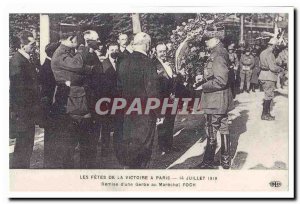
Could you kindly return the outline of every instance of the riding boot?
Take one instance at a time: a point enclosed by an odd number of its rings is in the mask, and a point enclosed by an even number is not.
[[[270,119],[271,120],[275,120],[275,116],[273,116],[270,114],[270,110],[271,102],[273,100],[267,100],[267,115]]]
[[[268,114],[269,108],[269,104],[270,100],[264,100],[263,105],[263,111],[261,116],[261,120],[265,120],[270,121],[274,120],[276,118],[274,118],[270,115]]]
[[[223,168],[224,169],[229,169],[231,165],[230,148],[230,135],[228,134],[221,134],[221,162],[220,160],[221,165]]]
[[[267,111],[265,110],[267,110],[266,107],[266,100],[263,100],[263,109],[261,117],[262,120],[265,120]]]
[[[217,143],[216,133],[213,129],[211,122],[212,120],[211,115],[209,115],[207,116],[208,122],[208,133],[207,144],[203,159],[202,163],[199,166],[200,169],[214,169],[215,167],[213,163],[214,163],[214,159]]]
[[[252,92],[255,92],[255,84],[252,84]]]

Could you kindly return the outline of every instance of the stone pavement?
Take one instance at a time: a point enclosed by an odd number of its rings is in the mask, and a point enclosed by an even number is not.
[[[262,121],[260,118],[262,110],[263,92],[247,93],[238,94],[235,101],[235,109],[229,113],[231,121],[230,129],[232,146],[231,151],[233,159],[232,169],[287,169],[288,163],[288,95],[286,90],[279,90],[275,96],[273,110],[270,112],[277,117],[275,121]],[[202,142],[197,142],[188,149],[184,154],[171,164],[168,168],[186,168],[194,166],[202,161],[202,156],[205,150],[206,141]],[[214,160],[218,161],[219,154],[217,154]],[[220,141],[220,136],[218,136],[218,141]],[[219,145],[218,145],[217,153],[220,147]]]
[[[231,120],[230,129],[232,146],[231,151],[233,159],[232,165],[232,169],[287,169],[288,163],[288,98],[287,89],[277,92],[274,103],[272,114],[276,116],[276,121],[262,121],[260,117],[262,109],[263,92],[247,93],[238,94],[235,101],[235,109],[229,114]],[[195,115],[191,114],[186,116],[178,115],[175,122],[174,135],[174,145],[180,148],[182,151],[164,155],[157,149],[157,137],[155,142],[155,146],[150,164],[150,168],[155,169],[184,169],[193,168],[199,164],[202,160],[206,145],[205,120],[203,115]],[[43,143],[44,138],[43,129],[37,128],[36,132],[34,150],[31,160],[31,168],[43,168]],[[97,163],[99,168],[112,169],[117,169],[122,168],[115,157],[113,149],[110,149],[107,156],[103,157],[101,154],[100,144],[99,146]],[[14,145],[14,140],[10,140],[10,157],[12,156]],[[217,153],[215,159],[218,163],[220,155],[219,149],[221,147],[218,145]],[[78,168],[79,155],[77,151],[75,156],[76,164],[76,168]],[[220,141],[220,135],[217,140]]]

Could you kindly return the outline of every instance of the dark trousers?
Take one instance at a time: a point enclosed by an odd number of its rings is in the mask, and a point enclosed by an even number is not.
[[[33,124],[31,125],[33,126],[26,131],[16,133],[16,141],[14,149],[13,157],[12,162],[12,168],[17,169],[26,169],[30,168],[30,160],[33,150],[34,143],[35,129],[35,125]]]
[[[46,163],[45,168],[60,168],[69,169],[74,168],[74,161],[75,147],[80,143],[80,168],[97,168],[96,158],[97,154],[97,140],[99,136],[99,125],[90,118],[83,119],[79,121],[72,119],[69,116],[65,115],[56,119],[55,126],[55,130],[47,135],[47,139],[45,139],[45,149]]]
[[[78,141],[80,145],[80,168],[97,168],[96,158],[97,156],[97,141],[99,137],[100,136],[96,133],[99,133],[98,125],[96,121],[94,121],[90,118],[86,119],[81,120],[83,121],[73,123],[73,134]]]
[[[59,160],[59,156],[56,151],[57,141],[54,123],[50,124],[48,124],[44,129],[44,168],[57,168],[58,164],[57,163]]]
[[[110,132],[114,131],[114,124],[115,120],[114,120],[113,116],[107,115],[106,117],[105,115],[102,121],[101,138],[101,146],[105,148],[108,148],[110,144]]]
[[[221,135],[222,134],[229,134],[228,119],[228,115],[226,114],[205,114],[206,120],[206,127],[212,127],[214,135],[216,135],[217,131],[219,131]]]
[[[175,119],[176,115],[166,114],[163,123],[158,125],[157,127],[158,139],[158,144],[161,150],[162,149],[167,149],[173,146],[173,132]]]
[[[235,89],[236,85],[236,73],[234,69],[230,69],[229,72],[228,79],[232,93],[234,99],[235,98],[236,90],[235,92],[236,87]]]
[[[114,131],[113,138],[113,142],[114,146],[119,142],[122,140],[123,125],[124,119],[123,120],[123,115],[107,115],[102,119],[101,140],[102,146],[106,148],[108,148],[110,144],[110,132]]]

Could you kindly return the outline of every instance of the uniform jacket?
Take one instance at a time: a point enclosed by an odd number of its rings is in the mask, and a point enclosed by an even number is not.
[[[254,57],[255,63],[255,67],[254,65],[253,71],[251,77],[250,83],[258,84],[258,78],[261,70],[260,69],[260,61],[258,56],[256,56]]]
[[[84,68],[89,68],[86,66],[84,66],[86,62],[86,58],[88,53],[82,45],[78,50],[76,54],[72,52],[72,49],[62,44],[61,44],[54,53],[51,62],[51,66],[56,82],[60,82],[65,83],[65,81],[70,81],[74,84],[82,84],[85,77],[84,73],[85,75],[89,70]]]
[[[276,59],[276,63],[278,66],[285,67],[287,70],[288,68],[288,50],[287,48],[281,51]]]
[[[10,126],[11,130],[19,132],[24,131],[31,129],[37,121],[38,117],[40,113],[39,104],[39,93],[37,76],[36,67],[26,58],[20,53],[16,52],[14,56],[11,58],[9,67],[10,71],[9,73],[10,79],[10,111],[11,115],[10,120]]]
[[[271,48],[269,47],[263,51],[262,52],[260,55],[260,59],[261,71],[259,76],[259,80],[268,81],[272,81],[276,82],[277,80],[278,74],[281,70],[281,67],[277,66],[276,64],[276,60]]]
[[[246,66],[250,68],[251,71],[253,69],[255,65],[255,61],[253,56],[252,55],[246,56],[248,55],[244,54],[241,56],[240,63],[241,70],[243,70],[243,66]]]
[[[229,55],[229,59],[231,67],[232,66],[238,67],[239,66],[239,62],[238,59],[237,54],[233,52],[234,53],[228,53]]]
[[[202,85],[203,89],[203,92],[201,100],[201,106],[206,114],[227,114],[232,107],[232,93],[229,87],[229,79],[228,81],[229,70],[228,68],[229,64],[228,53],[221,43],[215,47],[212,51],[210,56],[208,60],[207,66],[205,67],[204,76],[206,78],[213,76],[213,78]]]
[[[60,96],[55,98],[56,101],[61,101],[59,106],[66,106],[66,112],[72,115],[84,115],[88,113],[89,109],[85,91],[84,86],[87,74],[91,73],[91,66],[87,65],[86,62],[88,52],[86,47],[80,46],[76,54],[73,53],[71,48],[61,44],[58,48],[54,53],[51,62],[51,67],[57,84],[59,85],[57,89],[56,96]],[[70,88],[64,85],[66,81],[71,81],[71,86]]]

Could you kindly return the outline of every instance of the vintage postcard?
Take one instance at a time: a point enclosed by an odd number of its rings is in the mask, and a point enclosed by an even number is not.
[[[209,7],[108,8],[104,7],[81,12],[55,12],[55,8],[30,13],[21,9],[11,10],[8,15],[9,25],[9,76],[9,158],[9,190],[11,198],[26,197],[187,197],[211,198],[226,197],[241,198],[245,197],[294,198],[294,7],[235,8]]]

